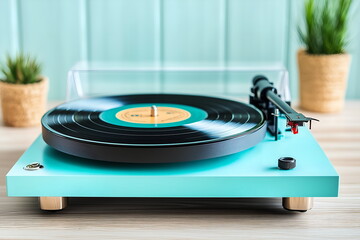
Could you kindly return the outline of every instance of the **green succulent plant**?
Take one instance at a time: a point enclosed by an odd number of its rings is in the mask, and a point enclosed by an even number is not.
[[[36,83],[41,81],[40,72],[41,74],[41,66],[34,57],[21,53],[16,56],[17,57],[11,58],[9,54],[6,58],[6,64],[1,65],[0,69],[4,76],[4,77],[1,81],[12,84],[29,84]]]
[[[304,11],[305,19],[305,30],[298,26],[298,32],[301,42],[305,44],[307,53],[312,54],[340,54],[345,52],[345,48],[347,44],[347,24],[349,16],[349,11],[352,1],[353,0],[327,0],[323,1],[307,0]]]

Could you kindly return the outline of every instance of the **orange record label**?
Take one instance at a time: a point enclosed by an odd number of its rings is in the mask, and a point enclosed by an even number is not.
[[[169,123],[181,121],[188,119],[191,115],[190,112],[179,108],[158,106],[160,107],[156,107],[157,111],[157,115],[152,117],[152,111],[151,107],[142,107],[127,109],[120,111],[116,113],[116,117],[120,120],[133,123],[148,124],[156,124]]]

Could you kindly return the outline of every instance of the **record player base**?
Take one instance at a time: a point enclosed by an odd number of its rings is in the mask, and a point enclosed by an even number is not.
[[[283,135],[279,141],[275,141],[273,137],[267,134],[263,141],[251,148],[241,152],[222,157],[191,162],[159,164],[136,164],[104,162],[75,157],[55,150],[47,145],[40,136],[35,141],[11,169],[7,175],[7,195],[11,197],[40,197],[40,207],[44,210],[60,210],[66,207],[66,198],[77,197],[158,198],[283,198],[283,207],[289,210],[304,211],[311,209],[313,197],[337,197],[339,188],[339,177],[336,171],[308,129],[301,127],[299,134],[295,135],[282,129]],[[296,159],[297,165],[293,170],[283,170],[278,168],[278,159],[282,157],[292,157]],[[43,168],[31,171],[24,169],[27,165],[35,162],[41,164]],[[285,122],[280,125],[285,126]]]
[[[282,198],[282,202],[284,209],[291,211],[295,211],[304,212],[311,209],[313,205],[313,198],[311,197],[288,197],[286,198]],[[65,197],[39,197],[39,201],[41,210],[45,210],[52,211],[61,210],[67,207],[67,198]]]

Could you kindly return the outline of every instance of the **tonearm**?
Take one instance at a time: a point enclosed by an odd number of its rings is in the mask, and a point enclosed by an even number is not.
[[[292,133],[297,134],[298,132],[298,126],[302,126],[309,121],[309,128],[311,129],[311,120],[319,121],[317,119],[305,116],[301,113],[296,112],[290,105],[282,100],[277,93],[277,89],[273,85],[265,76],[259,76],[261,75],[254,77],[253,81],[253,85],[251,89],[250,104],[252,104],[261,110],[265,115],[267,119],[268,123],[268,130],[275,138],[276,141],[280,133],[278,129],[278,123],[277,119],[279,115],[279,112],[284,114],[287,120],[287,124],[291,129]]]

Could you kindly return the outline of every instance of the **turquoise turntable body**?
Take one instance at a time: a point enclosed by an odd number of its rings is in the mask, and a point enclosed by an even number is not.
[[[169,94],[107,95],[100,97],[84,97],[81,77],[68,86],[75,86],[79,99],[64,103],[46,113],[42,120],[42,133],[20,158],[7,175],[7,194],[11,197],[39,197],[41,210],[59,210],[65,208],[67,197],[123,197],[214,198],[268,197],[281,198],[283,206],[286,210],[303,211],[311,210],[314,197],[337,197],[339,189],[339,176],[308,128],[314,118],[306,117],[292,109],[286,100],[279,98],[287,94],[279,94],[273,84],[264,76],[260,75],[253,77],[249,104],[228,99],[205,96]],[[221,76],[231,76],[235,74],[246,74],[236,78],[247,79],[253,72],[226,70],[226,74],[219,72]],[[196,79],[201,79],[202,71],[185,71],[187,80],[190,73],[197,73]],[[79,72],[68,76],[87,76],[94,71]],[[156,75],[163,76],[178,73],[171,70]],[[115,75],[117,80],[128,70],[121,70]],[[109,79],[109,71],[104,71],[104,79]],[[133,74],[140,74],[137,69]],[[98,75],[92,75],[96,80]]]
[[[8,196],[17,197],[156,197],[233,197],[278,197],[282,198],[293,197],[338,197],[339,176],[322,150],[310,132],[306,127],[301,127],[298,134],[294,135],[289,132],[283,131],[283,135],[280,140],[276,141],[268,133],[263,141],[252,148],[232,155],[217,158],[191,162],[158,164],[138,164],[114,163],[94,161],[68,155],[55,150],[50,147],[39,137],[11,169],[7,176],[7,186]],[[280,170],[277,166],[278,159],[285,156],[290,156],[297,160],[296,168],[289,170]],[[34,162],[38,162],[45,167],[35,171],[25,171],[24,167]],[[285,122],[282,118],[279,126],[285,126]]]

